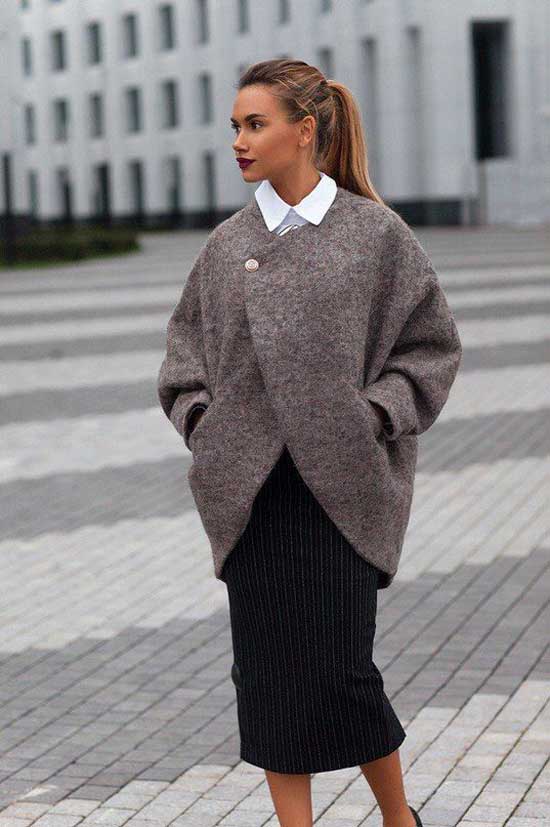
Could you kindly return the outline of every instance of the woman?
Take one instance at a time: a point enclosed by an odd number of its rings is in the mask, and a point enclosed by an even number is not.
[[[462,350],[454,320],[428,257],[404,221],[382,202],[369,181],[359,111],[349,90],[302,61],[279,59],[253,64],[240,79],[231,122],[236,134],[233,147],[246,182],[262,182],[250,203],[215,228],[197,257],[167,328],[167,353],[159,374],[158,390],[161,406],[194,455],[188,480],[213,552],[216,576],[227,585],[234,656],[231,675],[235,684],[242,759],[264,768],[281,827],[312,825],[310,774],[359,765],[381,807],[384,827],[414,827],[422,821],[405,796],[398,748],[406,735],[384,691],[383,677],[372,660],[378,588],[387,588],[395,576],[411,504],[418,435],[430,427],[443,407],[459,366]]]

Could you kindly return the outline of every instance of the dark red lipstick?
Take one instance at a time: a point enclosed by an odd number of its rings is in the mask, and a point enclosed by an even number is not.
[[[250,164],[254,162],[253,159],[237,158],[237,162],[242,170],[243,169],[247,168]]]

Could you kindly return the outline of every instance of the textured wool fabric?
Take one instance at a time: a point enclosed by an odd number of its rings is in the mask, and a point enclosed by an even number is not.
[[[385,692],[383,677],[373,660],[379,570],[357,554],[322,509],[301,478],[286,448],[257,495],[249,522],[224,566],[223,577],[228,591],[234,659],[231,675],[236,690],[241,758],[251,764],[281,773],[315,773],[355,766],[383,757],[396,750],[407,736]]]
[[[224,562],[247,525],[255,496],[286,445],[308,488],[357,552],[385,573],[379,588],[389,587],[397,571],[412,501],[418,437],[434,423],[447,399],[463,352],[457,327],[431,261],[408,225],[390,208],[338,186],[336,198],[319,225],[308,224],[281,236],[269,232],[255,198],[212,230],[196,259],[167,326],[167,349],[158,375],[158,396],[163,409],[194,455],[187,479],[212,550],[215,576],[220,578]],[[189,414],[198,403],[207,407],[190,435]],[[393,430],[385,433],[372,403],[382,406]],[[259,265],[249,271],[244,264],[253,258]]]

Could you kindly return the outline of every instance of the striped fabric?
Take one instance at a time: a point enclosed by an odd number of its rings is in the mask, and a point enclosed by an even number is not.
[[[281,236],[285,234],[289,231],[297,228],[302,225],[293,223],[276,230],[275,229],[276,234]]]
[[[376,621],[378,569],[359,556],[331,521],[303,481],[286,446],[255,499],[248,524],[224,565],[222,577],[228,589],[234,660],[231,672],[236,691],[242,759],[256,766],[282,773],[313,773],[360,765],[386,755],[399,748],[406,735],[385,693],[382,675],[372,660]]]

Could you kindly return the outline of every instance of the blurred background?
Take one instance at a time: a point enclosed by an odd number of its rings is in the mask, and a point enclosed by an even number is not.
[[[0,823],[2,827],[97,825],[278,826],[262,771],[240,761],[226,586],[214,578],[210,549],[186,480],[192,457],[159,406],[155,382],[165,351],[166,325],[196,256],[215,225],[255,196],[235,163],[229,120],[240,74],[252,62],[285,55],[310,62],[351,89],[362,111],[371,180],[380,196],[409,222],[436,267],[463,342],[463,361],[446,405],[434,426],[420,437],[414,498],[399,571],[392,588],[380,592],[375,654],[388,695],[408,734],[400,752],[407,789],[425,824],[464,827],[548,827],[550,791],[550,396],[550,1],[538,0],[0,0],[0,727]],[[315,822],[324,827],[379,827],[381,813],[357,767],[314,778]]]
[[[368,145],[370,176],[380,194],[410,222],[419,225],[523,224],[550,221],[550,4],[544,0],[337,0],[188,0],[184,2],[149,0],[7,0],[0,5],[0,106],[2,170],[0,209],[8,223],[11,215],[23,226],[30,222],[137,222],[141,225],[210,226],[247,202],[250,192],[235,166],[229,117],[238,77],[249,63],[266,57],[299,56],[350,87],[361,106]]]

